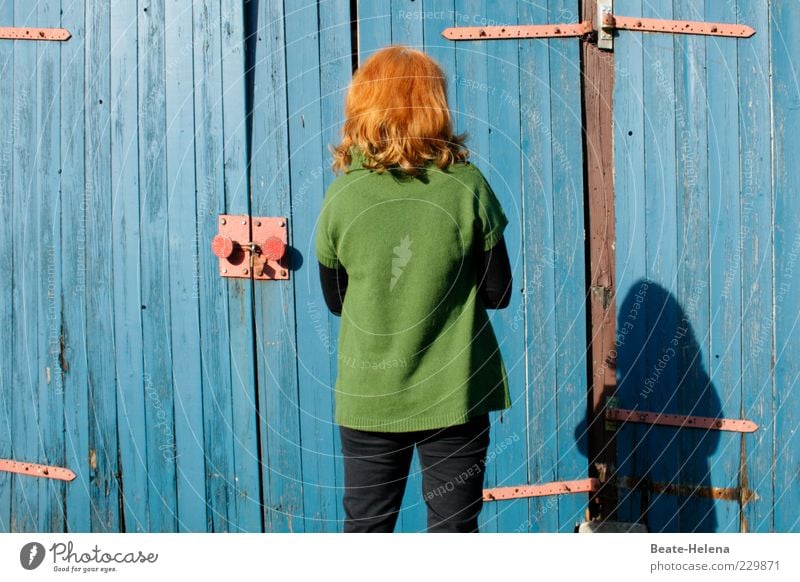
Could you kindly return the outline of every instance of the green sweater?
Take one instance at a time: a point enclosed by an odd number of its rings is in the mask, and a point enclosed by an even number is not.
[[[474,258],[477,249],[487,250],[499,241],[508,221],[496,197],[480,170],[469,162],[453,164],[445,172],[429,163],[423,176],[415,178],[391,170],[381,174],[363,167],[363,154],[354,147],[350,172],[337,177],[327,189],[317,228],[316,251],[318,261],[329,268],[345,267],[349,281],[342,309],[338,351],[338,371],[335,387],[335,423],[355,429],[392,432],[432,429],[463,423],[480,413],[511,407],[505,367],[486,311],[477,294],[477,277]]]

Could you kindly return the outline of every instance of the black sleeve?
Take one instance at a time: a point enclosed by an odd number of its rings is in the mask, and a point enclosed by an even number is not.
[[[501,309],[507,307],[510,301],[512,286],[512,276],[510,263],[504,238],[500,239],[491,249],[484,251],[479,251],[476,260],[476,270],[478,278],[478,295],[483,301],[485,307],[491,309]]]
[[[344,267],[334,268],[330,268],[319,263],[319,271],[322,290],[325,302],[330,311],[336,315],[341,315],[342,306],[347,288],[348,280],[348,276]]]

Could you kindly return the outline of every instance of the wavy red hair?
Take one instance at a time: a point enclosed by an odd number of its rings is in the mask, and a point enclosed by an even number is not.
[[[418,175],[429,161],[444,171],[450,164],[468,159],[469,153],[464,145],[466,134],[454,135],[446,95],[446,80],[441,68],[433,59],[422,52],[402,45],[392,45],[377,51],[355,73],[347,93],[341,143],[331,149],[333,156],[332,170],[347,172],[352,162],[350,146],[358,146],[364,154],[364,167],[380,172],[390,169],[400,168],[410,175]]]

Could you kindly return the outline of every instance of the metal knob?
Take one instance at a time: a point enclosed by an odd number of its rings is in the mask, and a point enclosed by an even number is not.
[[[267,260],[280,260],[285,255],[286,249],[286,245],[280,238],[273,236],[268,238],[260,244],[261,252]]]
[[[213,239],[211,245],[212,251],[217,257],[225,259],[232,255],[234,248],[234,243],[230,236],[218,234]]]

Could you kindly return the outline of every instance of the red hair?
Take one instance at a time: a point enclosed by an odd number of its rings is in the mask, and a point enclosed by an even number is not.
[[[364,154],[364,167],[380,173],[391,168],[400,168],[410,175],[418,175],[423,167],[431,161],[444,170],[452,163],[466,160],[470,154],[463,144],[467,134],[454,135],[446,95],[446,79],[439,65],[423,52],[397,44],[377,51],[354,73],[345,102],[345,121],[343,126],[341,143],[331,149],[334,158],[332,167],[335,172],[342,170],[347,172],[352,161],[350,148],[357,145]]]

